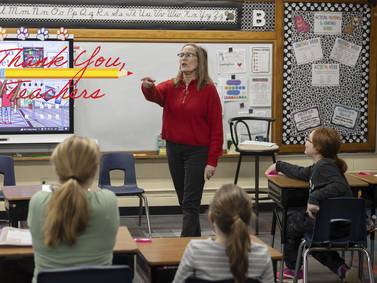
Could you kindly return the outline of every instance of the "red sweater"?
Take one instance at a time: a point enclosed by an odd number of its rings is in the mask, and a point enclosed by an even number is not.
[[[162,138],[168,141],[176,143],[197,146],[208,146],[209,149],[207,165],[217,166],[218,157],[222,154],[223,137],[222,116],[222,111],[219,96],[215,87],[212,83],[208,84],[199,91],[197,89],[197,81],[191,81],[186,90],[184,82],[180,82],[176,88],[172,79],[159,84],[153,88],[141,88],[146,99],[156,103],[163,107],[163,115]]]

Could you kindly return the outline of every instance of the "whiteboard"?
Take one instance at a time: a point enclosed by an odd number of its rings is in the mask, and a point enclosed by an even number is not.
[[[86,50],[89,55],[97,46],[102,46],[99,55],[106,57],[120,57],[121,61],[126,63],[126,69],[133,72],[133,75],[116,79],[86,79],[79,82],[79,92],[86,88],[90,93],[99,87],[106,95],[99,100],[79,99],[75,100],[75,133],[98,140],[103,151],[118,151],[157,150],[157,137],[160,133],[162,122],[162,108],[158,105],[145,100],[140,88],[141,83],[140,79],[145,76],[149,76],[155,79],[157,83],[175,77],[178,71],[178,59],[176,55],[182,47],[183,43],[155,43],[103,42],[99,43],[93,42],[75,42],[75,47],[78,51]],[[199,44],[207,49],[208,55],[210,77],[216,83],[218,77],[217,50],[224,50],[241,48],[246,50],[246,56],[247,70],[245,75],[250,75],[250,53],[251,47],[259,44],[213,44]],[[237,116],[241,110],[245,111],[250,106],[248,101],[242,110],[239,102],[224,103],[223,115],[224,133],[228,131],[227,122],[230,117]],[[272,44],[263,44],[269,46],[272,54]],[[270,106],[265,110],[270,113]]]

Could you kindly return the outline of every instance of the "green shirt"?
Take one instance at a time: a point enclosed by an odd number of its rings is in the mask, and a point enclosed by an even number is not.
[[[119,212],[117,204],[117,197],[110,191],[104,189],[96,192],[87,192],[87,196],[90,212],[89,221],[84,232],[78,236],[75,244],[72,247],[60,242],[56,247],[48,247],[43,244],[43,225],[45,217],[45,213],[51,194],[50,192],[40,191],[33,196],[30,202],[27,221],[31,232],[33,245],[35,266],[33,282],[36,282],[37,275],[39,271],[45,269],[60,268],[81,265],[112,265],[112,253],[119,224]]]

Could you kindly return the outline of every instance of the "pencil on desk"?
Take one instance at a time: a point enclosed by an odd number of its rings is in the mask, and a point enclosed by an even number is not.
[[[21,79],[25,78],[32,79],[39,79],[43,78],[54,79],[62,78],[60,79],[85,78],[101,78],[106,79],[123,77],[124,76],[128,76],[132,74],[132,72],[124,70],[119,70],[116,68],[57,68],[2,68],[0,71],[0,78],[13,79]]]

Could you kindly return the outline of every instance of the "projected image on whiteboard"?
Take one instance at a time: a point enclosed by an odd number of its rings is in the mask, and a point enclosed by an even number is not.
[[[62,89],[69,89],[70,83],[69,79],[12,79],[0,78],[0,134],[55,133],[68,133],[72,131],[72,102],[69,98],[62,99],[62,94],[58,95]],[[0,42],[0,68],[45,68],[37,63],[47,59],[47,62],[51,62],[51,58],[59,54],[65,63],[58,66],[52,66],[50,67],[68,68],[72,66],[72,60],[69,55],[71,48],[69,41],[59,41],[55,40],[45,41],[30,40],[24,41],[8,40]],[[68,91],[64,97],[68,97]]]

